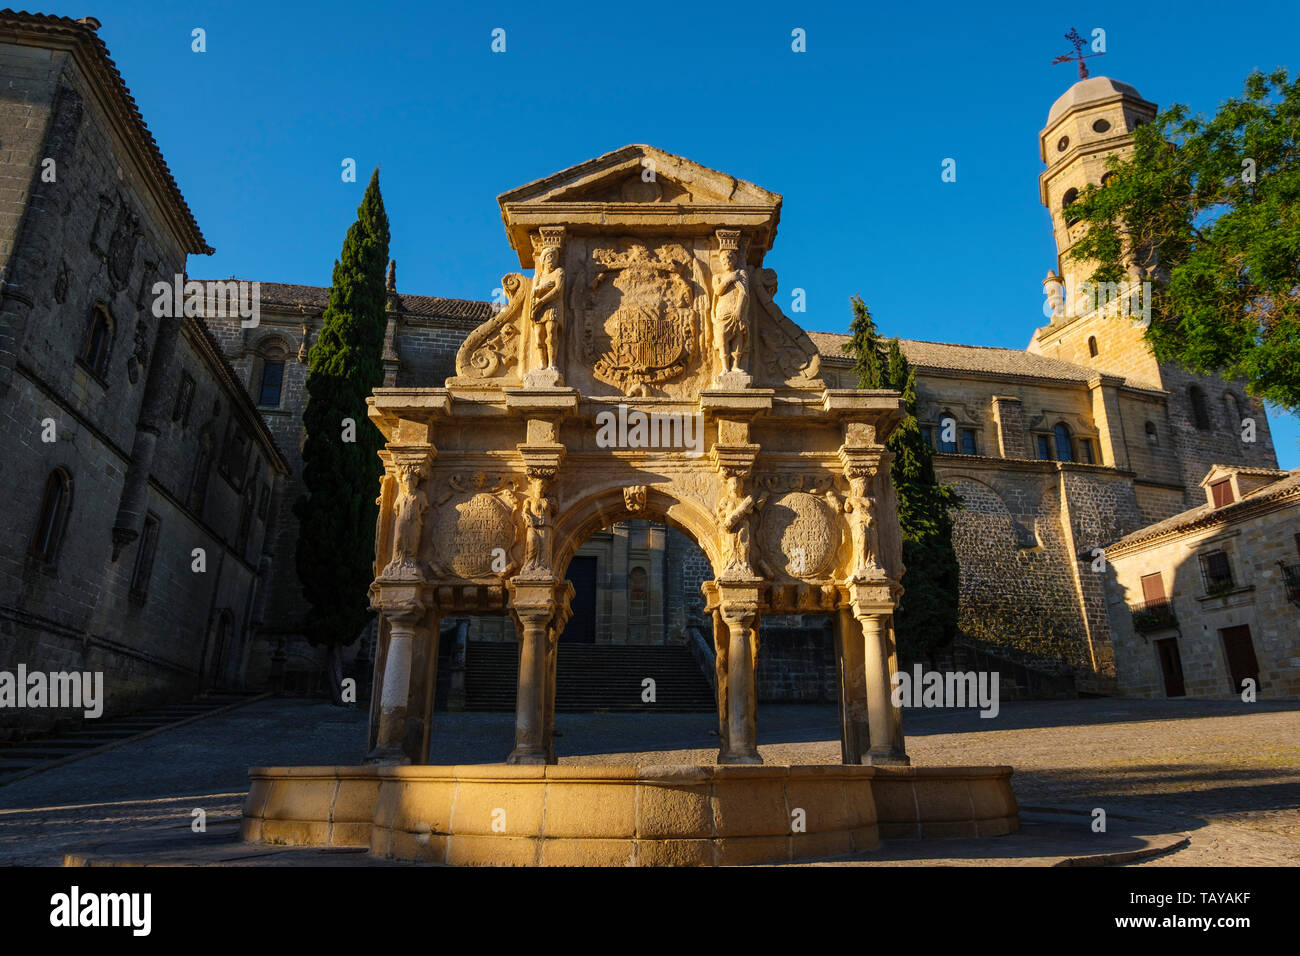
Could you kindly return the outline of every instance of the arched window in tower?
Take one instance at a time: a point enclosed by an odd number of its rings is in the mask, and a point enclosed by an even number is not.
[[[1089,336],[1088,341],[1088,346],[1090,357],[1097,357],[1099,353],[1099,349],[1097,339],[1095,336]]]
[[[114,329],[113,319],[107,307],[102,304],[96,304],[92,311],[91,322],[81,358],[86,367],[97,376],[101,378],[106,377]]]
[[[1072,211],[1071,208],[1078,198],[1079,193],[1077,188],[1070,188],[1064,195],[1062,201],[1062,208],[1065,219],[1068,224],[1072,225],[1080,218],[1077,210]]]
[[[1227,415],[1227,421],[1229,429],[1234,430],[1240,429],[1243,418],[1240,404],[1236,396],[1231,392],[1224,392],[1224,402]]]
[[[1148,442],[1153,445],[1159,445],[1159,440],[1156,425],[1148,419],[1145,423],[1145,432]]]
[[[1195,427],[1200,430],[1208,430],[1211,426],[1211,420],[1209,410],[1204,391],[1199,385],[1194,384],[1189,387],[1189,395]]]
[[[1058,423],[1054,429],[1056,460],[1066,462],[1074,461],[1073,447],[1070,430],[1065,423]]]
[[[56,562],[71,503],[71,477],[65,469],[57,468],[48,476],[35,530],[30,547],[31,555],[48,565]]]
[[[1114,172],[1107,172],[1102,175],[1100,180],[1100,184],[1102,187],[1106,187],[1114,176]]]

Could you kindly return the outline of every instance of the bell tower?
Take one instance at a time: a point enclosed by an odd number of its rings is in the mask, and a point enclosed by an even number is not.
[[[1160,378],[1156,365],[1142,341],[1144,330],[1125,317],[1097,315],[1088,284],[1095,263],[1072,261],[1066,253],[1085,235],[1086,226],[1075,221],[1070,209],[1088,184],[1104,184],[1107,157],[1131,150],[1133,130],[1156,117],[1157,105],[1145,100],[1134,87],[1102,75],[1076,81],[1052,106],[1039,138],[1041,158],[1047,167],[1039,176],[1040,200],[1049,211],[1057,255],[1056,267],[1044,281],[1047,324],[1037,331],[1027,350],[1155,382]]]

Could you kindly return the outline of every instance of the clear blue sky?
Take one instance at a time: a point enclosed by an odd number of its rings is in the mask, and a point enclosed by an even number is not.
[[[756,183],[785,196],[779,235],[767,262],[779,272],[783,304],[795,286],[806,290],[808,311],[793,317],[811,330],[844,331],[852,293],[863,295],[886,335],[1023,348],[1041,320],[1043,274],[1055,264],[1047,211],[1039,205],[1037,135],[1053,100],[1077,78],[1073,65],[1050,66],[1068,28],[1106,30],[1107,55],[1089,61],[1095,71],[1130,83],[1162,107],[1175,100],[1205,112],[1237,93],[1251,68],[1299,67],[1300,5],[1291,0],[1090,3],[1064,7],[1034,3],[592,3],[153,3],[83,0],[41,10],[102,20],[101,31],[216,255],[190,258],[190,274],[325,285],[371,169],[379,164],[402,292],[484,300],[517,263],[506,242],[495,197],[504,191],[628,143],[646,142]],[[1281,466],[1300,467],[1300,421],[1272,415]],[[358,183],[341,182],[342,158],[357,159]],[[194,27],[206,29],[207,53],[190,51]],[[790,51],[794,28],[806,30],[807,53]],[[957,182],[941,182],[941,162],[957,160]],[[506,30],[506,53],[491,52],[491,31]]]

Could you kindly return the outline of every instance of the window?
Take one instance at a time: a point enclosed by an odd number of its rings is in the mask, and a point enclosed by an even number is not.
[[[1154,423],[1149,420],[1145,422],[1145,432],[1148,442],[1154,445],[1158,445],[1159,443],[1158,435],[1156,427]]]
[[[1100,185],[1105,188],[1109,183],[1109,181],[1113,178],[1114,174],[1113,172],[1108,172],[1103,174],[1100,181]]]
[[[1037,435],[1037,456],[1039,460],[1051,460],[1051,446],[1049,437],[1045,435]]]
[[[263,484],[261,489],[258,507],[258,516],[261,521],[265,522],[267,518],[269,497],[270,490],[269,485]]]
[[[101,378],[106,377],[114,327],[112,318],[106,306],[98,303],[92,310],[91,323],[84,350],[81,357],[86,366],[97,376]]]
[[[931,426],[927,425],[920,426],[920,430],[923,440],[928,447],[933,448],[932,433]]]
[[[1099,355],[1099,350],[1097,340],[1095,336],[1090,336],[1088,339],[1088,347],[1090,356],[1095,357]]]
[[[268,361],[264,364],[258,402],[259,406],[277,407],[280,405],[283,377],[285,365],[284,361]]]
[[[236,489],[242,489],[247,467],[249,447],[248,440],[233,417],[228,423],[220,466],[223,472]]]
[[[1105,119],[1098,119],[1092,123],[1092,130],[1100,134],[1108,132],[1112,125]]]
[[[195,380],[187,373],[182,373],[182,380],[173,412],[172,420],[181,422],[182,427],[187,426],[190,414],[195,387]]]
[[[1224,401],[1229,429],[1235,430],[1241,427],[1243,418],[1238,400],[1234,394],[1230,392],[1225,392],[1224,397]]]
[[[49,565],[55,563],[70,506],[71,494],[71,478],[66,470],[59,468],[51,472],[47,479],[35,531],[31,542],[30,554]]]
[[[977,449],[976,432],[972,429],[962,429],[960,432],[961,453],[967,455],[977,455]]]
[[[202,517],[208,480],[210,474],[213,454],[213,439],[210,429],[201,435],[198,455],[196,459],[192,476],[188,503],[191,510]]]
[[[1214,508],[1220,508],[1233,503],[1235,499],[1232,487],[1231,479],[1222,479],[1211,484],[1210,486]]]
[[[1092,438],[1081,438],[1078,443],[1082,462],[1089,464],[1096,464],[1093,448]]]
[[[1209,411],[1204,391],[1199,385],[1190,385],[1189,390],[1189,395],[1195,427],[1200,430],[1208,430],[1211,426]]]
[[[1067,224],[1072,224],[1077,221],[1079,217],[1077,212],[1071,213],[1070,208],[1078,198],[1078,190],[1075,188],[1071,188],[1064,194],[1062,202],[1062,208]]]
[[[1058,423],[1054,429],[1055,448],[1057,460],[1065,462],[1074,461],[1070,429],[1063,423]]]
[[[1166,601],[1166,596],[1163,583],[1163,575],[1157,572],[1152,574],[1144,575],[1140,578],[1143,594],[1143,600],[1148,604]]]
[[[1211,595],[1220,594],[1232,589],[1233,585],[1233,577],[1228,555],[1220,549],[1200,555],[1200,560],[1202,572],[1207,593]]]
[[[247,546],[250,534],[255,505],[256,490],[251,484],[246,489],[242,499],[240,519],[236,537],[236,550],[243,554]]]
[[[1068,136],[1062,136],[1058,141],[1057,146],[1058,152],[1063,152],[1068,148],[1070,141]]]
[[[142,599],[146,596],[155,556],[159,529],[159,520],[154,514],[147,514],[145,520],[143,530],[139,540],[130,586],[131,596],[137,599]]]

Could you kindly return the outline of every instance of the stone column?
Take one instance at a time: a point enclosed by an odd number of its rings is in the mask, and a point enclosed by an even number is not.
[[[378,681],[380,689],[377,732],[372,735],[375,743],[366,758],[365,763],[404,764],[413,762],[407,751],[407,719],[412,677],[412,665],[417,627],[423,622],[425,605],[416,587],[407,586],[382,589],[376,606],[382,609],[388,628],[387,650],[384,656],[382,680]]]
[[[727,675],[728,671],[727,665],[730,643],[730,631],[719,610],[715,609],[712,612],[715,661],[715,697],[718,715],[719,729],[719,763],[723,762],[721,756],[729,752]]]
[[[849,607],[841,607],[835,612],[834,621],[835,648],[839,672],[841,737],[842,743],[842,761],[846,764],[868,764],[869,734],[869,715],[865,679],[864,639],[862,629]]]
[[[720,605],[720,616],[727,630],[728,649],[726,671],[727,706],[726,715],[727,737],[717,759],[719,764],[759,764],[763,762],[757,751],[756,718],[757,697],[755,665],[758,648],[759,611],[757,601],[724,601]]]
[[[886,615],[875,610],[854,607],[854,614],[863,629],[864,669],[869,725],[869,740],[868,763],[875,765],[908,765],[910,761],[899,743],[901,739],[901,725],[891,699],[892,690],[890,668],[891,653]]]
[[[535,606],[515,607],[514,612],[519,631],[520,651],[516,706],[516,744],[506,762],[510,764],[544,764],[548,762],[548,746],[544,738],[546,721],[545,702],[548,681],[546,672],[550,652],[549,648],[548,629],[553,613],[551,606]]]

